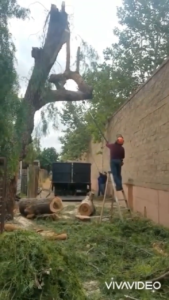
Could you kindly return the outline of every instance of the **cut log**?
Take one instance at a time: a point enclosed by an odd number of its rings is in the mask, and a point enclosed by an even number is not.
[[[31,215],[35,215],[35,216],[44,214],[48,214],[55,213],[62,209],[63,207],[62,201],[61,198],[57,197],[53,198],[45,198],[41,199],[33,198],[25,198],[20,200],[19,203],[19,209],[20,213],[24,216]]]
[[[82,216],[90,216],[94,214],[95,210],[94,204],[93,203],[94,193],[92,192],[90,192],[81,203],[78,209],[78,214]]]
[[[4,230],[7,232],[11,232],[19,230],[23,230],[25,229],[19,226],[14,224],[10,224],[6,223],[4,226]]]
[[[46,239],[51,240],[66,240],[67,238],[67,234],[65,233],[61,233],[59,234],[55,232],[51,231],[45,231],[42,229],[36,229],[35,231]],[[24,231],[22,230],[27,230],[26,228],[22,228],[16,225],[12,224],[5,224],[5,228],[4,228],[6,232],[9,232],[21,230]]]
[[[50,231],[41,231],[37,233],[41,234],[40,235],[49,240],[65,240],[67,239],[67,235],[66,233],[58,234],[54,232]]]
[[[85,221],[91,221],[91,220],[90,216],[87,216],[77,215],[75,216],[78,220]]]

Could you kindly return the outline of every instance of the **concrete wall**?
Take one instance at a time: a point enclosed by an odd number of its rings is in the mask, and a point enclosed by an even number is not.
[[[154,221],[164,225],[169,226],[169,60],[167,60],[142,87],[131,96],[128,100],[111,119],[107,125],[107,129],[106,134],[109,141],[113,142],[117,133],[123,134],[125,141],[124,145],[126,153],[123,169],[123,180],[126,191],[130,199],[130,204],[134,210],[145,214]],[[100,170],[109,170],[109,151],[103,146],[103,155],[97,155],[96,153],[101,150],[101,145],[91,143],[89,153],[86,160],[92,163],[92,189],[97,190],[97,182],[98,172],[97,165]]]

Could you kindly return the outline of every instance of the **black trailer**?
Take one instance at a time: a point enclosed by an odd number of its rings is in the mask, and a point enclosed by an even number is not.
[[[91,189],[91,164],[89,163],[77,162],[57,162],[52,164],[52,183],[53,189],[55,196],[61,196],[62,200],[65,201],[81,201]]]

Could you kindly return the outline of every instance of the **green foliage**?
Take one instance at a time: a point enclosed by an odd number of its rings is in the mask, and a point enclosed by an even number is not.
[[[0,258],[1,271],[0,278],[0,300],[9,300],[13,299],[18,300],[46,300],[50,299],[67,300],[84,300],[86,299],[75,268],[74,267],[74,263],[76,260],[76,256],[75,252],[68,253],[64,250],[62,250],[62,244],[49,242],[40,237],[40,235],[29,232],[19,231],[15,233],[1,235],[0,240],[1,255]]]
[[[84,110],[83,106],[76,103],[71,102],[67,102],[64,106],[64,107],[60,115],[62,124],[68,126],[68,127],[64,132],[64,137],[61,137],[60,140],[62,144],[62,154],[61,159],[65,161],[68,160],[76,160],[82,156],[84,152],[86,152],[88,149],[89,144],[90,140],[90,134],[86,125]]]
[[[19,146],[17,133],[16,126],[16,122],[21,105],[21,100],[17,97],[18,91],[18,87],[17,76],[15,68],[15,48],[13,43],[11,37],[8,26],[8,20],[15,17],[16,18],[23,19],[27,16],[29,11],[19,6],[15,0],[2,0],[1,3],[0,20],[1,18],[0,27],[0,75],[1,73],[0,80],[0,108],[1,106],[0,113],[0,156],[6,156],[8,163],[8,174],[12,176],[14,172],[15,173],[18,162],[19,152]]]
[[[163,1],[152,0],[148,1],[144,0],[123,0],[123,5],[117,9],[117,14],[121,28],[115,28],[114,33],[118,39],[118,43],[112,44],[111,48],[106,49],[105,54],[106,58],[114,63],[118,67],[128,72],[128,75],[132,74],[137,80],[140,83],[144,82],[169,54],[169,30],[168,26],[169,20],[169,0]]]
[[[167,276],[162,282],[162,289],[153,293],[149,290],[118,290],[114,291],[111,287],[109,291],[105,285],[105,281],[110,282],[112,277],[119,283],[122,281],[149,281],[165,273],[168,269],[169,241],[169,230],[160,226],[156,226],[147,220],[135,216],[131,220],[124,213],[124,224],[119,219],[118,211],[115,209],[114,214],[113,222],[105,221],[98,225],[94,220],[89,223],[84,224],[74,220],[74,215],[72,219],[56,221],[57,223],[49,221],[42,221],[37,223],[61,232],[64,230],[70,238],[62,244],[62,248],[68,253],[76,253],[76,259],[73,263],[75,269],[78,277],[85,285],[87,291],[93,291],[93,294],[87,299],[96,300],[107,300],[114,299],[116,300],[123,299],[125,295],[129,295],[134,298],[148,300],[169,299],[169,289]],[[109,216],[110,210],[105,208],[104,216]],[[75,207],[67,207],[65,213],[75,209]],[[90,288],[90,285],[94,280],[95,288]],[[100,214],[101,208],[97,207],[97,215]],[[100,293],[96,293],[97,288],[100,288]]]
[[[49,171],[51,170],[51,166],[54,162],[58,161],[59,156],[58,153],[57,153],[55,148],[51,147],[52,148],[46,148],[41,151],[37,156],[37,160],[38,159],[40,160],[40,164],[41,168],[45,169]]]
[[[146,80],[163,61],[169,54],[169,0],[164,1],[152,0],[148,1],[144,0],[123,0],[122,6],[117,8],[117,14],[119,26],[112,31],[117,38],[117,42],[112,44],[112,46],[104,50],[104,59],[103,64],[99,63],[99,58],[95,50],[84,42],[82,43],[81,54],[82,67],[83,75],[88,84],[93,87],[93,99],[88,104],[88,108],[94,117],[101,130],[104,132],[107,119],[114,114],[117,110],[126,100],[136,88]],[[73,129],[73,123],[71,126],[71,133],[67,132],[61,140],[63,146],[62,155],[66,154],[69,148],[69,157],[73,158],[80,153],[85,152],[87,148],[86,144],[79,143],[79,137],[85,133],[89,132],[90,140],[91,136],[95,142],[101,142],[102,138],[89,113],[83,108],[83,126],[80,128]],[[62,119],[65,119],[65,112],[63,112]]]
[[[86,81],[94,88],[93,98],[90,104],[90,112],[96,121],[100,129],[104,132],[107,121],[120,106],[122,105],[129,95],[134,85],[130,77],[124,77],[124,74],[118,70],[114,70],[113,66],[106,65],[106,63],[98,66],[97,71],[93,72],[88,72],[85,76]],[[91,116],[87,112],[86,119],[88,126],[90,132],[95,141],[101,142],[101,136],[95,124],[92,120]]]
[[[35,160],[39,157],[41,153],[40,144],[39,140],[35,138],[32,143],[27,146],[26,153],[27,154],[25,159],[24,161],[28,164],[32,164],[34,160]]]

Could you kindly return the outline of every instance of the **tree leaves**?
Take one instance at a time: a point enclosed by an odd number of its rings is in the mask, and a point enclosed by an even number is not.
[[[12,176],[15,172],[17,167],[19,154],[19,135],[17,135],[16,121],[22,111],[20,108],[21,106],[21,99],[18,98],[18,80],[15,68],[15,48],[13,43],[11,37],[8,26],[8,22],[9,18],[20,18],[24,19],[28,15],[28,10],[23,8],[18,5],[16,0],[2,0],[0,8],[0,75],[0,108],[1,106],[0,113],[0,156],[6,156],[8,163],[8,174]]]
[[[52,163],[56,162],[57,161],[59,156],[54,147],[50,147],[52,148],[48,148],[42,149],[44,150],[40,152],[38,156],[37,154],[37,159],[41,160],[40,161],[40,164],[41,168],[45,169],[49,171],[51,170]]]
[[[84,152],[88,151],[89,143],[92,137],[94,141],[100,142],[102,138],[98,130],[89,113],[89,109],[100,128],[104,133],[106,123],[108,118],[113,115],[122,104],[140,84],[144,83],[147,79],[169,54],[169,0],[164,1],[152,0],[123,0],[122,6],[117,8],[117,14],[119,26],[113,29],[113,33],[117,38],[117,42],[112,44],[111,46],[104,50],[104,62],[100,65],[99,58],[95,50],[83,42],[81,59],[86,68],[84,68],[84,77],[88,84],[93,87],[93,98],[91,102],[88,102],[87,109],[80,105],[66,105],[61,117],[65,126],[69,127],[61,141],[63,146],[62,151],[62,156],[71,159],[78,159]]]

